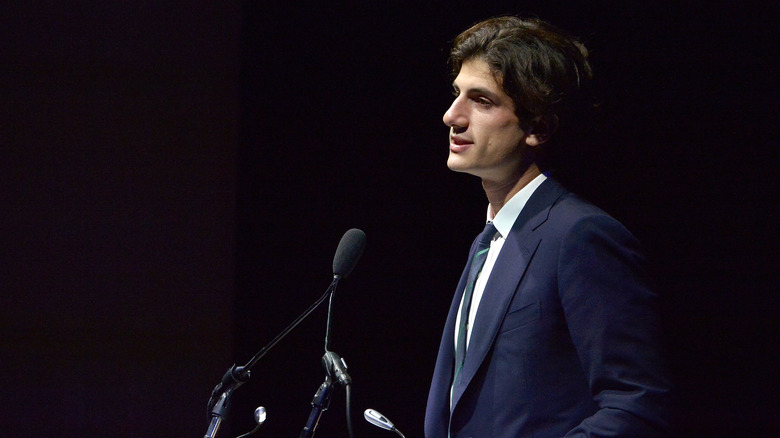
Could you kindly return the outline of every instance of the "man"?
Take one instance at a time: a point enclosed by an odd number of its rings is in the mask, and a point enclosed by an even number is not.
[[[482,438],[525,437],[663,436],[669,432],[665,409],[668,384],[659,367],[659,324],[654,309],[656,298],[647,285],[638,243],[623,226],[600,210],[566,191],[544,168],[559,134],[576,119],[591,72],[584,46],[544,21],[502,17],[480,22],[457,37],[451,53],[455,98],[442,120],[450,129],[448,168],[480,177],[489,202],[484,248],[475,240],[446,321],[426,409],[425,432],[427,438],[466,437]]]

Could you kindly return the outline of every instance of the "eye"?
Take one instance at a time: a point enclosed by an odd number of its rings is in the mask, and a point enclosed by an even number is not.
[[[476,96],[472,98],[472,100],[481,106],[486,107],[492,106],[494,104],[489,99],[483,96]]]

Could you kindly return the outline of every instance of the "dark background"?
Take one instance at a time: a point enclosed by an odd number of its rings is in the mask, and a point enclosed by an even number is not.
[[[497,3],[451,2],[266,5],[263,1],[81,2],[24,2],[0,7],[0,142],[4,156],[0,163],[0,288],[0,376],[4,399],[0,423],[8,436],[203,436],[207,423],[205,404],[214,385],[231,363],[244,363],[326,290],[334,251],[344,231],[357,226],[368,234],[368,247],[355,272],[341,284],[334,301],[332,348],[347,360],[354,383],[352,410],[357,436],[390,436],[362,421],[362,411],[370,406],[389,416],[408,437],[421,436],[425,401],[444,319],[471,240],[481,229],[486,202],[477,179],[446,170],[446,129],[440,120],[451,99],[446,63],[449,41],[477,20],[504,13],[540,16],[581,37],[589,48],[604,100],[603,131],[586,142],[565,169],[573,188],[624,222],[646,246],[663,303],[670,367],[678,389],[677,419],[682,436],[760,436],[780,433],[777,375],[777,201],[773,176],[777,119],[776,5],[767,3],[658,2]],[[268,408],[265,436],[296,436],[305,423],[311,398],[325,375],[320,365],[325,327],[324,305],[267,355],[237,393],[229,421],[219,436],[234,436],[252,427],[251,412],[257,404]],[[343,390],[338,390],[317,435],[346,436]]]

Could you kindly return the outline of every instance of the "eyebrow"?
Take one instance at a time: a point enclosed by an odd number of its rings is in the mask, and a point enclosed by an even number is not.
[[[482,87],[472,87],[465,90],[466,93],[470,93],[483,94],[492,99],[496,99],[499,97],[495,91]],[[452,84],[453,88],[460,92],[463,92],[463,90],[460,90],[456,83],[454,81]]]

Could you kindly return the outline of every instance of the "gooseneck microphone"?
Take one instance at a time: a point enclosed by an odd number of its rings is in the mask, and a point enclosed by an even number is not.
[[[334,277],[345,278],[352,272],[361,256],[366,246],[366,235],[361,229],[354,228],[349,230],[345,233],[340,241],[334,256],[333,265],[333,271]]]
[[[226,372],[221,381],[213,390],[207,406],[209,412],[210,422],[204,438],[211,438],[215,437],[222,421],[228,412],[232,394],[235,390],[249,379],[251,368],[273,347],[308,316],[327,298],[332,297],[339,280],[349,275],[356,265],[365,247],[365,233],[358,229],[354,228],[347,231],[343,236],[337,248],[333,262],[333,280],[323,295],[318,299],[268,344],[264,347],[243,367],[234,365]],[[340,376],[339,380],[349,379],[344,369],[333,370],[338,375],[344,374],[347,376]],[[328,331],[330,324],[330,316],[328,316]],[[338,357],[340,364],[344,361]],[[330,364],[336,364],[334,359]]]
[[[312,410],[299,438],[312,438],[316,432],[321,416],[329,408],[334,382],[346,388],[347,400],[347,406],[346,410],[348,433],[350,438],[354,436],[350,412],[351,388],[351,379],[348,373],[345,361],[337,354],[329,350],[333,301],[335,293],[339,280],[348,276],[353,270],[365,249],[366,241],[365,233],[358,229],[354,228],[347,231],[342,238],[335,253],[333,263],[333,281],[328,293],[330,297],[327,315],[324,349],[325,353],[322,359],[322,364],[326,371],[326,378],[317,390],[311,402]]]
[[[247,438],[257,432],[262,425],[265,421],[267,416],[267,412],[264,406],[259,406],[254,412],[254,418],[256,425],[254,429],[244,434],[235,438]]]
[[[394,424],[386,417],[377,411],[373,409],[366,409],[364,413],[364,417],[369,423],[382,429],[394,431],[403,438],[405,438],[403,434],[399,430],[395,428]]]
[[[329,350],[329,345],[331,329],[331,319],[333,303],[333,299],[338,283],[341,278],[345,278],[352,272],[360,258],[366,246],[366,235],[361,229],[354,228],[349,230],[345,233],[340,241],[334,256],[333,265],[333,272],[334,278],[330,290],[330,297],[327,315],[325,339],[325,348],[326,354]]]

